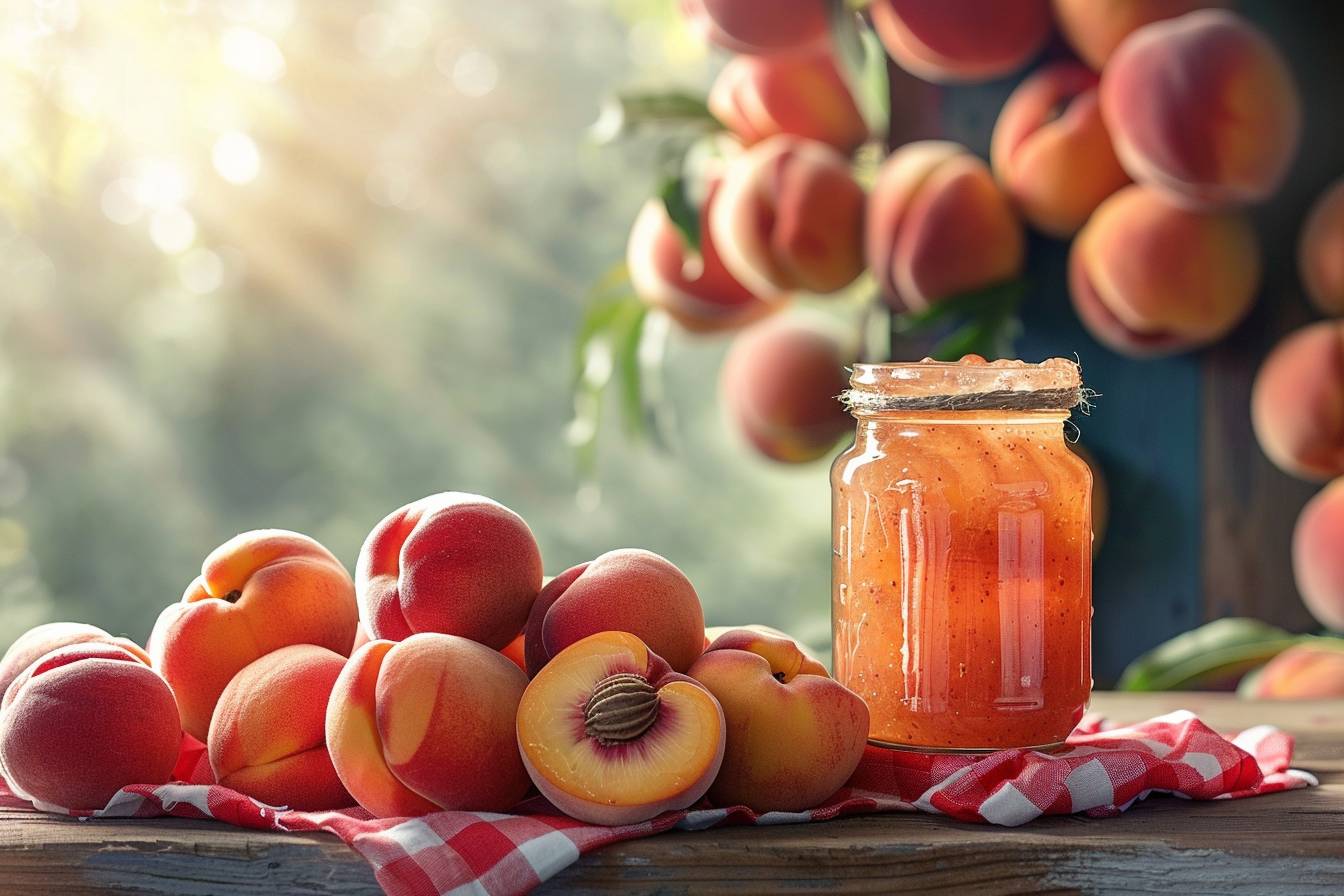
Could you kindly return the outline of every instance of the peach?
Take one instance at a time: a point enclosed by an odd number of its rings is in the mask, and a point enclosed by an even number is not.
[[[326,745],[325,724],[327,704],[333,688],[344,667],[346,657],[325,648],[307,644],[286,646],[263,656],[240,671],[222,693],[212,719],[207,742],[211,768],[218,783],[272,806],[284,806],[299,810],[327,810],[355,804],[338,777]]]
[[[1304,603],[1315,618],[1330,630],[1344,631],[1344,548],[1344,476],[1328,485],[1308,502],[1301,511],[1293,532],[1292,551],[1294,578]]]
[[[1313,205],[1303,226],[1298,245],[1298,263],[1301,280],[1308,296],[1316,307],[1325,314],[1335,316],[1344,315],[1344,179],[1340,179],[1328,188]]]
[[[942,83],[986,81],[1007,74],[1025,65],[1041,49],[1049,35],[1051,24],[1048,0],[936,0],[875,0],[868,6],[878,36],[892,58],[904,69],[925,80]]]
[[[587,636],[612,629],[635,634],[667,661],[673,670],[684,672],[699,655],[703,646],[704,625],[702,607],[693,585],[673,563],[659,555],[643,549],[622,549],[612,551],[562,572],[545,587],[535,603],[525,631],[525,654],[527,671],[534,676],[561,651]]]
[[[34,662],[56,649],[78,643],[105,643],[122,647],[146,665],[151,665],[149,655],[131,640],[114,636],[98,627],[81,623],[65,622],[56,622],[38,625],[23,634],[13,642],[0,660],[0,698],[4,695],[11,683]]]
[[[825,45],[829,35],[828,0],[680,0],[680,7],[691,28],[701,39],[737,53],[757,55],[803,52]]]
[[[1095,71],[1100,71],[1113,52],[1128,35],[1145,25],[1183,15],[1201,8],[1226,6],[1228,3],[1206,0],[1053,0],[1055,17],[1060,30],[1079,57]]]
[[[399,642],[375,640],[356,652],[337,681],[326,711],[326,738],[335,768],[346,788],[365,809],[379,817],[417,816],[440,810],[505,811],[523,799],[529,786],[514,733],[515,717],[528,678],[503,654],[463,637],[422,632]]]
[[[1321,638],[1288,647],[1259,670],[1250,674],[1237,689],[1242,697],[1266,699],[1330,699],[1344,697],[1344,640]]]
[[[714,641],[688,672],[714,695],[722,707],[727,730],[723,766],[709,793],[710,799],[718,806],[745,805],[757,812],[800,811],[817,806],[843,786],[858,765],[867,742],[870,715],[863,699],[829,677],[823,665],[809,658],[793,641],[742,629],[727,632]]]
[[[63,646],[40,657],[12,681],[0,709],[0,766],[12,791],[43,809],[85,811],[102,809],[121,788],[134,784],[159,785],[170,781],[183,739],[177,709],[170,687],[133,652],[114,644],[93,641]]]
[[[686,330],[697,333],[717,332],[739,328],[770,313],[782,305],[783,297],[772,293],[759,298],[735,279],[724,266],[709,227],[710,210],[718,192],[718,180],[717,176],[709,181],[707,194],[700,211],[700,243],[698,256],[692,258],[681,234],[669,216],[661,199],[649,199],[641,210],[632,228],[627,247],[627,266],[634,291],[645,303],[662,310]]]
[[[736,56],[720,72],[708,95],[708,106],[713,115],[747,147],[779,134],[789,134],[827,144],[844,154],[852,153],[869,137],[869,130],[831,53],[776,57]]]
[[[1101,77],[1101,112],[1121,163],[1134,181],[1157,187],[1191,208],[1221,208],[1265,200],[1279,188],[1295,156],[1301,128],[1300,98],[1285,60],[1267,37],[1237,15],[1221,10],[1203,10],[1143,26],[1117,47]]]
[[[823,673],[826,672],[824,664],[814,655],[806,644],[786,632],[771,626],[753,623],[740,625],[726,626],[710,626],[706,628],[705,649],[723,636],[731,632],[744,632],[753,635],[779,639],[791,642],[802,652],[805,660],[821,668]]]
[[[1025,239],[1020,222],[1009,201],[984,163],[959,143],[931,140],[905,144],[890,155],[880,168],[870,199],[865,232],[866,259],[889,305],[898,312],[919,310],[958,294],[982,289],[1017,278],[1024,267]]]
[[[542,564],[539,549],[531,530],[519,515],[485,496],[450,492],[432,495],[404,506],[385,517],[366,538],[356,568],[356,585],[362,619],[376,639],[402,640],[414,633],[436,632],[469,638],[497,650],[507,645],[522,629],[542,583]]]
[[[1231,330],[1250,310],[1260,281],[1261,265],[1259,247],[1249,221],[1241,214],[1200,212],[1181,208],[1148,187],[1131,184],[1105,200],[1075,239],[1069,257],[1069,285],[1075,311],[1095,338],[1116,351],[1137,358],[1175,353],[1211,343]]]
[[[839,397],[849,384],[845,366],[853,361],[857,351],[832,327],[816,319],[798,316],[767,321],[743,332],[731,343],[721,371],[719,392],[726,417],[756,450],[772,460],[790,463],[810,462],[827,454],[845,434],[853,430],[853,422]]]
[[[781,133],[759,143],[727,162],[716,201],[709,209],[709,230],[725,267],[739,283],[759,297],[798,290],[832,293],[850,284],[863,271],[862,238],[865,198],[863,188],[855,181],[846,158],[825,144]]]
[[[525,649],[525,635],[520,633],[516,638],[499,652],[503,655],[521,670],[526,672]]]
[[[218,697],[237,673],[263,655],[292,644],[314,644],[348,656],[357,633],[358,613],[350,575],[327,549],[307,536],[283,530],[258,530],[237,535],[213,551],[203,563],[201,575],[189,585],[180,602],[167,607],[160,616],[149,639],[148,650],[155,667],[172,687],[182,718],[182,727],[196,739],[205,741]]]
[[[614,631],[591,635],[561,651],[529,684],[517,711],[517,736],[526,769],[540,792],[559,810],[579,820],[596,824],[615,825],[639,823],[666,811],[685,809],[701,798],[717,775],[724,756],[725,718],[716,698],[701,684],[675,672],[634,634]]]
[[[1253,427],[1263,452],[1274,464],[1287,473],[1304,479],[1323,480],[1344,474],[1344,321],[1321,321],[1302,328],[1283,338],[1264,360],[1253,382],[1251,409]]]
[[[1066,238],[1078,230],[1101,201],[1130,181],[1115,155],[1100,113],[1096,75],[1079,63],[1061,62],[1043,68],[1029,76],[1012,92],[997,120],[990,145],[993,171],[1026,219],[1045,234]]]

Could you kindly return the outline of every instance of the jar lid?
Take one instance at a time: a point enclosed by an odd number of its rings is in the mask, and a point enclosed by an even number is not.
[[[987,410],[1067,410],[1086,403],[1088,394],[1082,384],[1080,366],[1071,359],[1051,358],[1039,363],[1010,360],[987,361],[978,355],[968,355],[955,362],[941,362],[926,358],[922,361],[853,365],[850,381],[851,387],[840,397],[854,412],[878,412],[888,410],[926,410],[949,411]]]

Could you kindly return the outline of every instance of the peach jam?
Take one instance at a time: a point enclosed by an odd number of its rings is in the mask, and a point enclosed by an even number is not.
[[[833,630],[835,678],[867,700],[871,715],[870,740],[875,744],[928,751],[984,751],[1015,747],[1050,748],[1062,743],[1085,711],[1091,688],[1091,473],[1065,440],[1065,422],[1083,394],[1078,366],[1065,358],[1032,364],[967,357],[958,363],[856,364],[846,399],[857,422],[856,442],[833,465]]]

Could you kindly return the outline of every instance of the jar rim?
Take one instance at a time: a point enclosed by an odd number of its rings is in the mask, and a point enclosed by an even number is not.
[[[850,387],[841,398],[853,412],[878,412],[886,410],[1066,410],[1087,402],[1088,395],[1082,384],[1078,362],[1064,358],[1051,358],[1039,363],[1011,360],[986,361],[978,356],[968,356],[954,363],[926,359],[916,362],[869,363],[855,364],[851,370]]]

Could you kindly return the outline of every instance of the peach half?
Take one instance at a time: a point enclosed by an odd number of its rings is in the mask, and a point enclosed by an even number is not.
[[[725,735],[724,715],[716,698],[700,683],[676,673],[636,636],[623,632],[602,632],[581,640],[562,651],[530,683],[518,708],[517,733],[524,763],[535,785],[559,810],[579,820],[597,824],[616,825],[640,823],[664,812],[687,808],[703,796],[719,772],[724,755]]]

